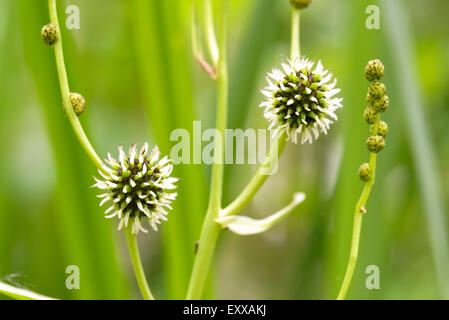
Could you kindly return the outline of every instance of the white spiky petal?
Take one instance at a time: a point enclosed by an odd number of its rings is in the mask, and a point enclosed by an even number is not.
[[[96,183],[93,187],[101,189],[104,193],[96,197],[101,199],[100,206],[103,206],[106,202],[110,202],[110,206],[105,210],[106,218],[112,218],[116,217],[120,220],[118,230],[130,227],[133,235],[141,231],[147,233],[148,231],[142,226],[141,219],[146,219],[152,228],[157,231],[157,225],[166,220],[167,211],[163,208],[173,209],[170,204],[176,198],[177,193],[169,192],[176,188],[175,183],[179,180],[170,176],[173,166],[167,156],[159,161],[160,154],[157,145],[148,156],[148,144],[146,143],[138,153],[136,144],[130,147],[128,154],[124,152],[123,147],[119,147],[119,157],[118,161],[109,154],[105,162],[110,166],[105,166],[99,172],[103,180],[94,177]]]
[[[331,124],[338,119],[335,113],[337,109],[342,108],[342,98],[334,97],[341,89],[335,88],[337,81],[323,66],[320,60],[316,63],[304,58],[288,61],[282,64],[282,69],[273,69],[267,76],[268,85],[260,91],[267,99],[259,106],[265,109],[264,116],[269,122],[269,129],[274,129],[274,134],[286,134],[287,139],[295,143],[299,141],[303,143],[307,142],[311,143],[319,137],[320,132],[327,134]]]

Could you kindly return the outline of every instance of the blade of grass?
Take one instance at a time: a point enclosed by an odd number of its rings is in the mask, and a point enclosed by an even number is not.
[[[449,278],[446,274],[449,269],[449,255],[444,203],[441,197],[441,184],[438,178],[436,165],[435,154],[426,119],[420,86],[416,79],[415,61],[412,55],[413,49],[413,41],[410,31],[410,25],[405,16],[406,8],[401,0],[382,0],[386,19],[386,26],[385,31],[390,42],[390,50],[395,64],[398,85],[401,91],[403,112],[408,125],[409,140],[415,163],[415,169],[419,182],[422,199],[425,209],[430,246],[432,251],[436,276],[440,290],[441,297],[449,300]]]
[[[131,5],[132,15],[135,19],[134,28],[134,39],[143,97],[146,115],[156,141],[164,153],[168,154],[170,150],[170,136],[172,129],[183,128],[191,131],[194,117],[192,99],[190,70],[188,70],[187,55],[188,46],[184,44],[185,38],[189,39],[189,28],[185,25],[188,9],[184,9],[186,5],[178,2],[150,2],[142,0],[134,0]],[[179,185],[178,198],[174,206],[174,210],[170,215],[170,221],[165,225],[163,231],[164,271],[167,284],[167,298],[184,298],[193,257],[195,240],[197,236],[205,206],[202,196],[205,188],[204,177],[200,166],[184,165],[175,167],[175,174],[183,179]]]

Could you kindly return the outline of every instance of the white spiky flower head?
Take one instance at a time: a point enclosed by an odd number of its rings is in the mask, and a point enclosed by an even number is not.
[[[274,129],[276,134],[287,133],[287,140],[297,143],[299,137],[300,143],[313,142],[313,138],[317,139],[320,132],[327,133],[331,124],[338,119],[335,113],[337,109],[342,108],[342,98],[334,97],[341,90],[335,88],[337,81],[329,71],[325,69],[320,60],[316,63],[304,58],[289,60],[282,64],[282,70],[274,68],[267,76],[268,86],[260,91],[268,98],[259,106],[265,108],[264,116],[270,123],[269,129]]]
[[[119,217],[120,221],[118,229],[132,227],[132,233],[136,234],[140,231],[146,232],[141,223],[141,219],[148,220],[152,228],[157,231],[157,226],[163,220],[167,220],[166,216],[168,213],[166,209],[172,209],[170,205],[178,193],[171,192],[176,186],[177,178],[170,177],[173,167],[170,159],[166,156],[159,161],[160,153],[157,145],[148,156],[148,146],[146,142],[139,153],[135,144],[130,147],[129,153],[125,154],[123,147],[119,146],[119,157],[118,161],[109,154],[105,161],[109,166],[105,166],[99,172],[103,180],[95,178],[96,182],[94,186],[106,192],[97,197],[102,198],[100,206],[110,201],[111,205],[105,212],[107,218]]]

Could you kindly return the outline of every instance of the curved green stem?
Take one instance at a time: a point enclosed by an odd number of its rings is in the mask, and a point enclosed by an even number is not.
[[[11,298],[18,300],[55,300],[57,299],[53,298],[46,296],[27,290],[19,288],[0,282],[0,293]]]
[[[295,8],[292,5],[292,19],[291,24],[292,22],[291,30],[292,28],[291,35],[291,58],[292,60],[300,58],[300,10]]]
[[[78,118],[73,109],[70,98],[70,92],[67,74],[64,59],[62,43],[62,36],[60,31],[57,13],[56,0],[48,0],[49,11],[50,15],[51,23],[58,27],[59,31],[59,38],[54,46],[57,69],[59,80],[63,103],[63,108],[80,143],[96,167],[104,172],[103,163],[102,161],[95,151],[87,137]]]
[[[227,216],[234,215],[240,212],[243,208],[247,206],[257,192],[262,186],[265,182],[269,176],[268,172],[278,160],[284,149],[286,145],[286,138],[284,133],[278,137],[276,142],[271,146],[270,151],[265,160],[254,176],[248,184],[235,200],[224,209],[222,210],[221,215],[222,217]]]
[[[228,79],[227,56],[226,51],[227,43],[226,39],[227,35],[227,22],[228,0],[222,0],[222,12],[219,49],[218,76],[217,80],[218,88],[217,104],[216,127],[221,137],[215,137],[215,157],[212,172],[210,194],[209,205],[203,225],[200,237],[197,255],[195,259],[187,295],[187,299],[200,299],[202,295],[205,282],[208,275],[213,254],[220,231],[220,227],[215,221],[220,212],[221,208],[223,181],[224,143],[217,143],[225,136],[225,132],[227,120],[228,96]]]
[[[138,285],[144,299],[147,300],[155,300],[154,296],[152,294],[146,279],[140,257],[136,235],[132,234],[131,228],[125,228],[125,233],[129,252],[134,271]]]
[[[370,166],[372,173],[372,178],[366,182],[360,197],[355,207],[354,216],[353,231],[351,243],[350,255],[345,275],[337,300],[341,300],[345,299],[346,294],[349,288],[354,272],[357,263],[360,240],[360,236],[363,216],[366,212],[365,206],[367,202],[373,185],[375,181],[376,161],[377,157],[377,153],[370,153]],[[373,125],[373,135],[377,135],[380,119],[380,115],[377,113],[376,119]]]

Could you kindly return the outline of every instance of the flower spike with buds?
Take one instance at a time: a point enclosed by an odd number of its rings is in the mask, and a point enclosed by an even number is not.
[[[333,78],[329,71],[324,69],[321,61],[315,62],[303,58],[298,60],[290,60],[282,64],[282,71],[278,69],[273,69],[272,73],[268,73],[267,80],[270,85],[266,87],[261,91],[268,99],[259,106],[265,108],[264,117],[270,121],[270,129],[274,128],[278,134],[287,133],[287,139],[297,144],[298,134],[302,144],[306,142],[313,143],[313,138],[317,139],[320,132],[327,133],[334,120],[337,120],[336,110],[342,107],[342,98],[333,97],[341,91],[335,87],[337,80]]]
[[[107,174],[99,171],[104,180],[100,180],[94,177],[97,183],[93,186],[106,191],[106,193],[97,196],[102,199],[100,206],[109,201],[113,204],[106,210],[107,218],[117,217],[120,219],[119,230],[132,224],[132,233],[136,234],[140,231],[147,232],[141,225],[141,217],[148,220],[153,229],[157,231],[157,224],[160,224],[161,220],[167,220],[166,216],[168,213],[165,208],[171,209],[170,203],[176,198],[177,194],[167,192],[177,187],[173,184],[179,180],[170,176],[173,166],[167,156],[159,160],[160,154],[158,147],[154,148],[150,155],[147,155],[148,149],[148,145],[146,142],[142,149],[138,153],[136,145],[132,145],[127,155],[123,150],[123,147],[119,147],[119,157],[118,161],[108,154],[108,159],[104,159],[110,167],[105,166],[104,168]]]
[[[361,195],[355,207],[354,218],[353,232],[350,256],[343,282],[339,293],[337,299],[344,299],[349,288],[356,265],[358,254],[362,221],[363,215],[367,213],[366,206],[371,190],[375,181],[376,168],[376,164],[378,153],[385,148],[385,138],[388,132],[388,127],[387,123],[381,120],[381,113],[385,112],[389,105],[389,100],[386,94],[386,86],[379,81],[384,75],[384,66],[379,59],[369,61],[365,68],[365,76],[368,81],[372,82],[368,90],[367,99],[370,104],[365,110],[363,115],[366,122],[371,125],[370,130],[371,135],[366,141],[366,146],[370,154],[370,159],[369,163],[363,163],[359,168],[358,173],[359,177],[365,184]]]

